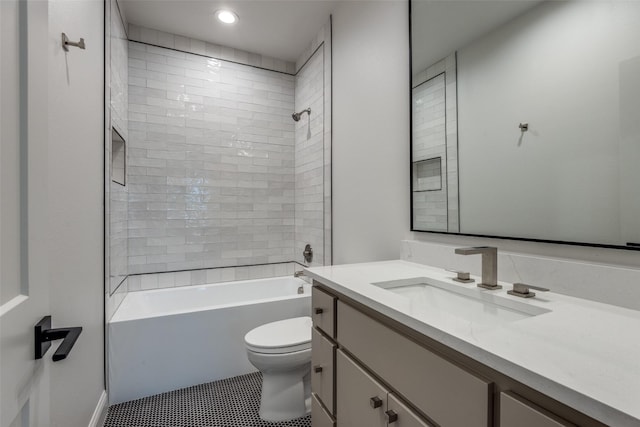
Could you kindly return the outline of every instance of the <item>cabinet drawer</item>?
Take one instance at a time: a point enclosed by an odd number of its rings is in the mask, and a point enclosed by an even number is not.
[[[319,402],[317,396],[312,392],[312,427],[335,427],[335,422],[331,416],[327,413]]]
[[[574,425],[558,417],[514,394],[507,392],[500,393],[500,427],[570,427]]]
[[[326,338],[314,328],[312,330],[312,355],[311,384],[312,390],[322,402],[330,413],[334,414],[334,357],[336,345]]]
[[[336,298],[319,289],[314,286],[312,289],[312,317],[314,326],[320,329],[329,336],[333,338],[336,338],[335,329],[335,306]]]
[[[339,349],[336,353],[336,392],[337,396],[336,409],[336,417],[340,426],[351,427],[385,427],[387,424],[385,415],[386,407],[387,390],[350,359]],[[379,406],[373,405],[375,400],[379,402]]]
[[[427,422],[413,411],[402,403],[396,396],[389,392],[388,397],[387,406],[389,411],[394,411],[397,415],[397,421],[388,423],[390,427],[434,427],[433,425]]]
[[[438,424],[449,427],[487,427],[491,419],[490,415],[492,383],[475,376],[440,357],[408,338],[396,332],[349,306],[339,301],[337,305],[339,322],[338,329],[340,344],[350,351],[370,369],[375,372],[415,406],[419,408]]]

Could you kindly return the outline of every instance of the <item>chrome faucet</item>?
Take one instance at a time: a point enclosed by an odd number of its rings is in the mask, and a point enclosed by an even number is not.
[[[492,290],[503,288],[497,284],[497,247],[481,246],[477,247],[458,248],[454,250],[456,254],[465,255],[482,254],[482,281],[476,286]]]
[[[305,275],[304,270],[299,270],[301,271],[295,271],[294,273],[294,277],[297,278],[301,276]]]

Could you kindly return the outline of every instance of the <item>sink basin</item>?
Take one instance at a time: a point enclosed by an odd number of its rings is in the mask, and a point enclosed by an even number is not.
[[[497,326],[543,314],[551,311],[531,304],[515,301],[511,298],[493,294],[489,291],[453,285],[422,277],[395,281],[372,283],[375,285],[401,297],[407,298],[411,309],[411,314],[449,325],[454,328],[466,328],[483,329],[487,327]]]

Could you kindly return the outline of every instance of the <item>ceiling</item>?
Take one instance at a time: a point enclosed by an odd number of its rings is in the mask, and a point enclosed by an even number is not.
[[[295,62],[327,21],[337,1],[333,0],[118,0],[122,11],[129,23],[251,52]],[[233,10],[240,18],[236,25],[226,25],[217,21],[214,16],[215,10],[226,8]]]

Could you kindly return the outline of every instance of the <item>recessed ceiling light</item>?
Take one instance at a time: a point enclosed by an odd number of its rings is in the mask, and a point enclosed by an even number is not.
[[[226,24],[232,24],[238,21],[238,15],[235,13],[229,10],[218,10],[215,14],[218,20]]]

